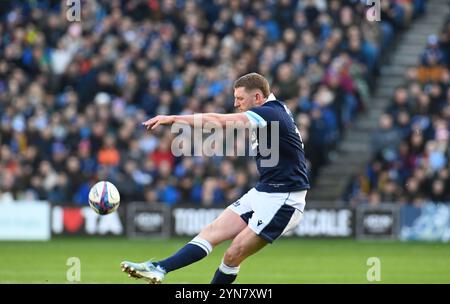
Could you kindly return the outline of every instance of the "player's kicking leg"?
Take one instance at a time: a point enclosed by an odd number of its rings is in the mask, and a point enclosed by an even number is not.
[[[201,233],[189,242],[173,255],[163,260],[156,262],[149,261],[141,263],[137,263],[125,261],[120,264],[123,271],[129,274],[130,277],[146,279],[149,283],[161,283],[167,273],[183,267],[187,266],[200,260],[207,256],[215,246],[227,240],[233,239],[237,235],[246,227],[246,222],[236,213],[227,208],[218,218],[204,228]]]

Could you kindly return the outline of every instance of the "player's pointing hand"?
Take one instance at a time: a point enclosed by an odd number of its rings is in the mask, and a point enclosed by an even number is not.
[[[163,115],[159,115],[146,121],[142,123],[147,129],[148,130],[149,129],[153,130],[154,129],[158,126],[160,125],[169,124],[173,123],[173,117],[171,116]]]

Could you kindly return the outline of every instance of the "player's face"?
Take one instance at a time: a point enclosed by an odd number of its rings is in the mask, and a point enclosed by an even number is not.
[[[252,91],[248,92],[244,87],[239,87],[234,89],[234,97],[235,99],[234,104],[235,108],[238,108],[240,112],[244,112],[248,110],[256,105],[257,97],[258,97],[256,92]]]

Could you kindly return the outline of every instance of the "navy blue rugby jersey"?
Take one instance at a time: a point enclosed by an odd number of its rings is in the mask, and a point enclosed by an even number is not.
[[[261,178],[255,187],[257,191],[266,192],[290,192],[304,190],[310,188],[307,172],[304,150],[304,145],[302,141],[300,133],[294,121],[292,114],[283,102],[277,100],[272,93],[263,105],[252,108],[245,113],[253,126],[258,127],[253,130],[254,141],[251,146],[256,146],[256,158],[257,168]],[[278,162],[270,165],[264,164],[263,160],[267,161],[274,155],[267,155],[270,150],[275,147],[276,141],[271,139],[271,131],[274,122],[278,122],[279,130],[278,139]],[[262,151],[260,150],[265,147],[269,149]],[[261,143],[265,144],[260,148]]]

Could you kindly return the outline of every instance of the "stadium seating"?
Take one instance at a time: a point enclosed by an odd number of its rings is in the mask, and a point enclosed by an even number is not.
[[[117,185],[124,201],[141,200],[174,204],[191,202],[204,205],[221,204],[235,200],[249,189],[257,178],[254,164],[243,158],[190,158],[174,157],[170,151],[171,132],[163,128],[149,134],[140,123],[152,115],[203,112],[233,112],[232,83],[238,76],[253,70],[269,77],[275,94],[286,102],[300,123],[313,183],[320,167],[327,163],[330,153],[359,112],[364,111],[381,56],[392,44],[396,33],[409,25],[415,17],[424,12],[424,0],[407,1],[383,1],[381,23],[370,23],[365,18],[366,1],[213,1],[83,1],[81,22],[67,22],[60,1],[38,0],[33,2],[1,1],[0,18],[0,201],[26,198],[48,200],[54,203],[72,202],[85,206],[89,189],[98,179],[108,179]],[[417,71],[420,80],[442,76],[442,71],[425,66]]]
[[[397,88],[389,106],[380,118],[379,129],[373,135],[373,158],[364,171],[355,176],[347,189],[343,199],[353,206],[360,204],[376,205],[382,203],[420,204],[426,202],[450,202],[449,158],[450,104],[450,23],[450,15],[441,31],[437,35],[430,33],[426,46],[420,59],[420,64],[409,69],[405,80],[405,84]]]

